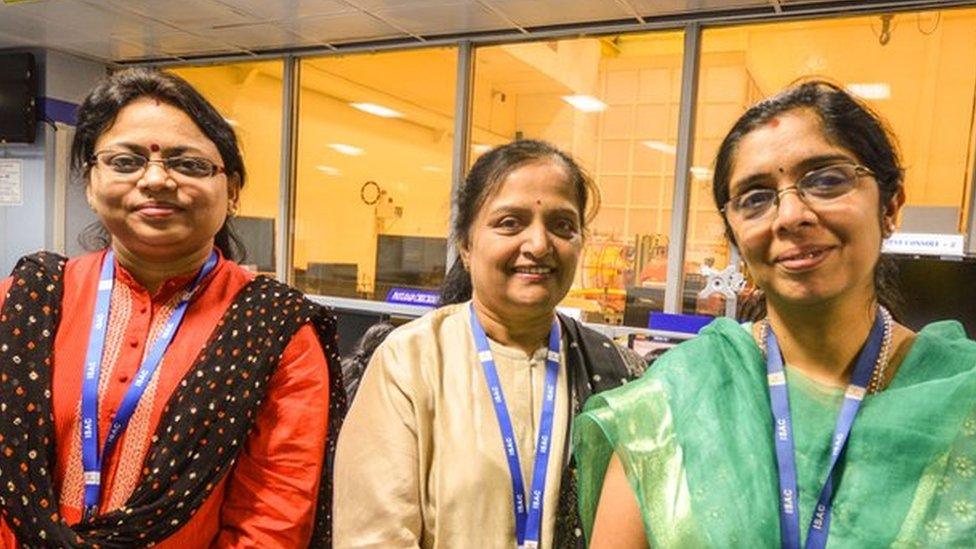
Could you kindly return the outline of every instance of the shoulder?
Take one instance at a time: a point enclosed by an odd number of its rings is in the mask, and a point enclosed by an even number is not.
[[[749,333],[735,321],[727,318],[718,318],[713,321],[696,336],[678,345],[657,359],[641,379],[600,395],[609,403],[636,402],[653,394],[664,395],[674,404],[680,406],[685,399],[694,400],[694,395],[709,387],[761,383],[764,375],[760,350]],[[689,400],[688,405],[696,405]]]
[[[389,334],[381,346],[395,347],[400,346],[411,346],[419,344],[431,344],[439,342],[457,333],[457,330],[467,330],[468,322],[468,303],[460,303],[441,307],[429,312],[421,317],[398,327]]]
[[[952,376],[962,373],[976,373],[976,342],[968,337],[962,324],[956,321],[941,321],[929,324],[918,332],[903,365],[918,364],[922,367],[913,369],[924,373],[929,378]]]

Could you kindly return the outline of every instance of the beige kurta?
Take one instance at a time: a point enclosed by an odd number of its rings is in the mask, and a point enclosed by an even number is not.
[[[477,355],[469,324],[468,303],[443,307],[395,330],[374,354],[340,434],[335,465],[334,534],[335,547],[443,547],[514,548],[515,534],[511,479],[496,416]],[[527,491],[531,482],[545,374],[545,346],[531,355],[490,342],[517,440],[519,456]],[[551,548],[568,425],[568,402],[565,355],[562,351],[552,443],[543,508],[542,546]]]

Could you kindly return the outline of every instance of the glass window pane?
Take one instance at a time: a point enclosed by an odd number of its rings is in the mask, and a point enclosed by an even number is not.
[[[802,76],[820,76],[836,82],[861,97],[886,120],[897,139],[904,164],[907,201],[901,220],[903,230],[937,229],[916,225],[924,212],[921,208],[938,207],[958,223],[947,232],[963,232],[969,206],[966,202],[971,176],[971,133],[976,82],[976,9],[896,13],[886,23],[886,16],[878,15],[712,29],[703,32],[694,163],[695,181],[689,213],[689,231],[686,252],[686,296],[701,287],[701,268],[711,262],[717,269],[727,266],[729,250],[723,236],[722,223],[711,197],[711,167],[723,136],[745,109],[763,97],[774,94]],[[712,314],[723,308],[713,300],[685,300],[685,311]]]
[[[313,58],[301,61],[297,177],[293,267],[295,284],[312,294],[385,300],[391,288],[436,289],[444,279],[449,221],[457,51],[454,47],[385,53]]]
[[[235,231],[243,242],[248,253],[241,264],[261,272],[275,273],[275,235],[278,229],[278,221],[283,75],[283,64],[279,61],[267,61],[209,66],[176,68],[170,70],[188,81],[207,98],[230,123],[236,132],[245,163],[246,179],[242,192],[237,218],[232,221]]]
[[[647,327],[649,311],[662,309],[666,267],[681,78],[683,32],[649,33],[483,47],[476,50],[473,100],[471,161],[490,147],[520,138],[544,139],[571,154],[591,174],[602,194],[602,207],[591,224],[573,288],[562,305],[581,308],[587,320]],[[570,95],[591,98],[590,105],[570,104]]]

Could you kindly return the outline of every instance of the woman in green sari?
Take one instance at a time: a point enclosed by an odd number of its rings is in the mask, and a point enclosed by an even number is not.
[[[716,160],[713,195],[762,299],[753,324],[718,318],[696,338],[665,354],[641,380],[592,398],[575,425],[575,449],[579,470],[581,512],[591,547],[857,547],[974,546],[976,542],[976,345],[957,322],[937,322],[915,333],[893,320],[887,266],[880,253],[882,239],[891,233],[905,196],[898,156],[882,122],[865,106],[834,85],[817,81],[796,85],[746,111],[725,139]]]

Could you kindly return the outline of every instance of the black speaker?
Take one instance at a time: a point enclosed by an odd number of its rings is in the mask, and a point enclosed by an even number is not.
[[[37,118],[36,107],[37,83],[35,59],[31,53],[0,53],[0,142],[15,143],[13,142],[33,143],[35,139]]]

